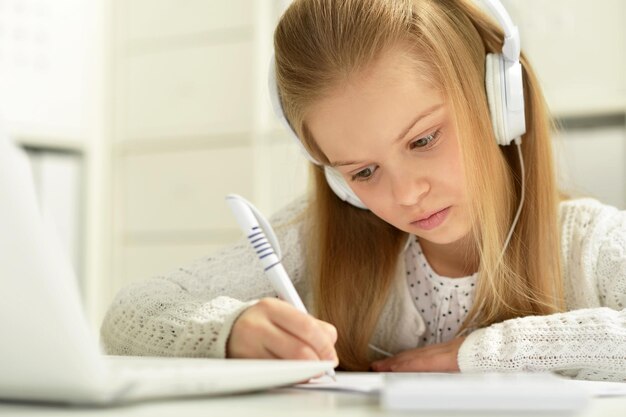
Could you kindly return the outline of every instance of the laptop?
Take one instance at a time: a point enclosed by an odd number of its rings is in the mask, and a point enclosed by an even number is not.
[[[69,260],[62,250],[51,227],[47,226],[40,214],[29,164],[25,153],[5,136],[0,134],[0,327],[0,399],[86,404],[111,404],[159,398],[216,395],[255,391],[303,382],[334,367],[331,361],[253,360],[107,356],[101,352],[95,334],[89,326],[81,305],[77,283]]]

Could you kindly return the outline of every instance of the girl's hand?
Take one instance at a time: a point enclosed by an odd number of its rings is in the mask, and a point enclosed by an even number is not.
[[[408,350],[400,353],[390,358],[373,362],[370,367],[375,371],[382,372],[459,372],[457,357],[458,351],[465,337],[458,337],[445,343],[437,344],[415,349]]]
[[[264,298],[241,314],[234,323],[227,345],[227,358],[234,358],[326,360],[338,361],[334,345],[337,339],[337,333],[334,326],[301,312],[291,305],[281,300],[273,298]]]

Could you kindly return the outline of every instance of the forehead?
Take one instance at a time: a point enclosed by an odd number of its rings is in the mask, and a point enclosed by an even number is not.
[[[329,94],[312,105],[307,113],[304,121],[317,144],[330,160],[347,157],[358,158],[356,147],[372,145],[393,140],[416,115],[438,103],[443,103],[442,94],[427,80],[414,59],[401,50],[392,50],[382,56],[367,68],[349,77]]]

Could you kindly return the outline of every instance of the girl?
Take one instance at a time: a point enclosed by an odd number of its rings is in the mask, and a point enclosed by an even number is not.
[[[313,318],[277,299],[246,241],[169,275],[137,283],[121,291],[107,313],[101,331],[107,351],[114,354],[309,359],[332,359],[344,370],[409,371],[554,371],[584,379],[626,380],[626,213],[591,199],[569,200],[557,190],[551,150],[551,123],[537,80],[523,54],[519,57],[518,37],[499,3],[491,2],[508,36],[488,16],[468,0],[296,0],[284,14],[275,31],[276,108],[283,114],[313,163],[314,190],[310,197],[294,202],[272,219],[285,252],[283,262]]]

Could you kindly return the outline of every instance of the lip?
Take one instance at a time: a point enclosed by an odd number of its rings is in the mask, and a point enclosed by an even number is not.
[[[410,223],[424,230],[429,230],[433,229],[441,224],[446,219],[449,212],[450,206],[446,207],[446,208],[426,214],[420,217],[421,218]]]

